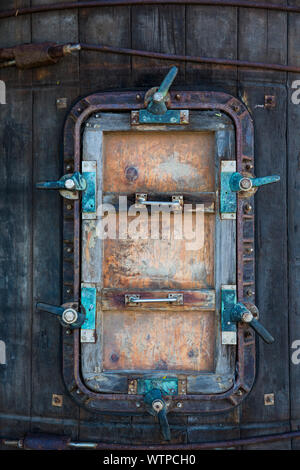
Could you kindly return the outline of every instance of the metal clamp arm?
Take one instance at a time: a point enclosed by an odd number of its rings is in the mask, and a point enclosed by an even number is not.
[[[57,189],[62,190],[62,189],[70,191],[83,191],[86,189],[87,185],[85,178],[78,172],[71,174],[65,175],[57,181],[53,181],[39,182],[36,184],[36,188],[41,189]]]
[[[260,186],[277,182],[281,179],[279,175],[274,175],[263,177],[255,178],[244,176],[240,173],[236,172],[231,175],[230,181],[230,186],[231,190],[235,192],[244,191],[249,191],[253,187],[260,187]]]
[[[36,308],[39,310],[47,312],[55,315],[59,317],[61,322],[62,326],[67,327],[74,329],[75,328],[79,328],[84,322],[86,317],[84,313],[79,312],[73,308],[69,307],[65,308],[64,306],[55,306],[50,304],[42,303],[37,303]]]
[[[231,320],[237,322],[241,321],[249,324],[256,332],[266,343],[270,344],[274,342],[274,338],[258,320],[254,318],[253,314],[245,305],[241,303],[236,303],[231,312]]]

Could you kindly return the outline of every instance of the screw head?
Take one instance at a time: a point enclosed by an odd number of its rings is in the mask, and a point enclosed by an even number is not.
[[[158,102],[164,101],[163,100],[164,98],[162,93],[158,92],[155,92],[153,96],[153,101]]]
[[[160,400],[156,400],[152,403],[152,407],[154,411],[158,413],[163,409],[164,405],[162,401]]]
[[[246,191],[251,189],[252,187],[252,182],[248,177],[247,179],[246,177],[241,179],[239,185],[241,190]]]
[[[62,319],[65,323],[70,324],[72,324],[76,322],[78,318],[78,314],[76,311],[76,310],[69,308],[64,311],[62,315]]]
[[[252,321],[253,320],[253,316],[251,312],[246,312],[242,314],[242,321],[248,323]]]
[[[67,179],[65,182],[65,188],[71,190],[69,189],[74,189],[75,186],[75,182],[71,179]]]

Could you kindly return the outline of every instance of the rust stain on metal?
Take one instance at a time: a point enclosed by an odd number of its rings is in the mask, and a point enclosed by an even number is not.
[[[103,312],[103,364],[104,370],[153,370],[162,371],[166,370],[197,371],[212,371],[214,363],[214,348],[215,338],[214,327],[215,323],[214,312],[201,312],[201,317],[197,311],[190,311],[182,312],[178,311],[160,312],[150,310],[144,313],[140,312],[117,311]],[[118,361],[112,361],[112,354],[118,355]]]
[[[214,134],[210,132],[182,132],[178,133],[166,132],[111,132],[105,133],[104,140],[104,192],[130,193],[142,191],[159,192],[210,191],[214,191],[214,162],[211,156],[214,151]],[[130,181],[125,177],[128,167],[138,168],[139,177]]]
[[[57,407],[62,407],[63,405],[63,395],[53,394],[52,397],[52,406]]]

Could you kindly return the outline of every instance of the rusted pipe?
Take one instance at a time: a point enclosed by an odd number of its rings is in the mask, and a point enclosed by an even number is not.
[[[274,70],[297,73],[300,73],[300,67],[276,64],[257,62],[252,62],[243,60],[227,59],[211,58],[192,56],[179,55],[162,53],[138,50],[108,46],[87,44],[81,43],[81,49],[87,51],[92,51],[110,53],[144,57],[153,58],[163,60],[210,64],[216,65],[244,67],[267,70]]]
[[[69,44],[63,45],[58,45],[54,43],[48,43],[33,44],[27,44],[19,45],[8,48],[4,48],[0,49],[0,60],[4,60],[0,64],[0,68],[15,66],[21,69],[31,69],[31,68],[49,65],[57,63],[62,57],[75,51],[80,50],[80,45],[77,44],[73,45]]]
[[[174,450],[178,451],[193,450],[202,450],[228,448],[268,443],[292,439],[300,437],[300,430],[290,432],[258,436],[231,440],[215,441],[197,443],[162,445],[164,444],[142,445],[133,445],[89,442],[71,442],[71,438],[67,436],[62,436],[43,434],[37,434],[31,433],[25,436],[25,438],[17,440],[5,439],[0,440],[0,444],[10,447],[16,447],[31,450],[66,450],[71,448],[76,449],[111,450],[127,450],[131,451],[140,450],[155,451],[160,450]]]
[[[236,7],[262,9],[295,13],[300,13],[300,7],[291,5],[270,4],[263,2],[224,0],[143,0],[107,0],[105,1],[86,1],[57,3],[12,9],[0,12],[0,19],[19,16],[28,14],[39,13],[54,11],[78,9],[83,8],[114,6],[127,6],[150,5],[198,5],[213,6]]]

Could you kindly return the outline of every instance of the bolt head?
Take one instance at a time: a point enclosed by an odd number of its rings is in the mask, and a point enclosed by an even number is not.
[[[71,179],[67,179],[65,182],[65,188],[71,190],[69,189],[74,189],[75,186],[75,182]]]
[[[155,94],[154,92],[153,99],[156,102],[162,102],[164,98],[163,94],[159,92],[156,92]]]
[[[178,402],[176,406],[178,407],[176,408],[182,408],[182,406],[183,406],[181,402]]]
[[[248,178],[242,178],[240,181],[239,185],[241,190],[246,191],[251,189],[252,187],[252,181]]]
[[[242,321],[248,323],[252,321],[253,320],[253,316],[251,312],[246,312],[244,313],[243,313],[242,317]]]
[[[158,413],[163,409],[164,405],[162,401],[160,400],[156,400],[152,403],[152,407],[154,411]]]
[[[76,311],[76,310],[69,308],[64,311],[62,315],[62,319],[65,323],[70,324],[72,324],[76,322],[78,318],[78,314]]]

